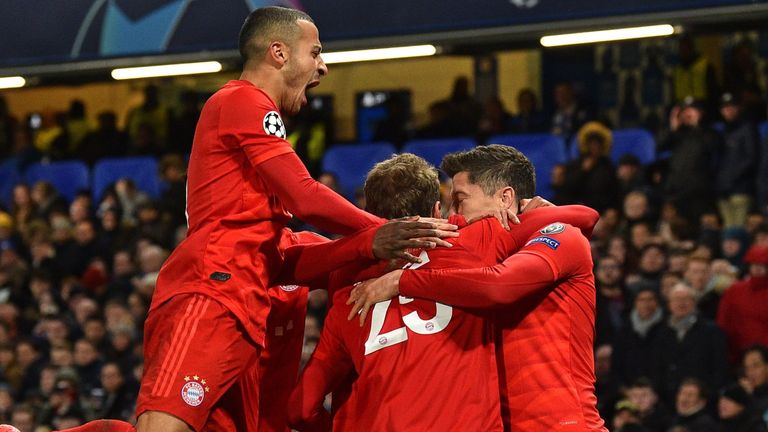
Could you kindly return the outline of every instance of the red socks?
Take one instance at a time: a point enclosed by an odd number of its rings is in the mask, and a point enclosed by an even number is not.
[[[116,420],[95,420],[78,427],[67,429],[58,432],[136,432],[134,426],[124,421]]]

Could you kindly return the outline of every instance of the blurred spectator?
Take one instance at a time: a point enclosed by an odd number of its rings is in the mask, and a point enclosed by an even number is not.
[[[702,381],[707,390],[720,388],[724,383],[727,374],[726,343],[725,336],[715,323],[699,315],[696,310],[695,290],[682,283],[675,286],[670,293],[668,301],[669,319],[660,331],[659,368],[659,387],[665,400],[672,400],[675,391],[686,377],[693,377]]]
[[[750,393],[754,400],[756,410],[760,413],[768,425],[768,348],[763,345],[755,345],[748,348],[745,352],[742,362],[744,377],[741,381],[741,385]]]
[[[768,216],[768,136],[764,138],[763,137],[760,148],[760,161],[758,165],[758,172],[756,177],[757,185],[757,198],[756,202],[757,206],[757,212]]]
[[[615,334],[621,329],[626,311],[626,302],[621,265],[617,259],[609,255],[599,260],[596,265],[595,273],[597,289],[596,302],[595,333],[595,345],[609,344],[613,342]]]
[[[100,384],[100,379],[99,375],[101,370],[102,363],[99,357],[99,353],[96,346],[91,342],[86,339],[80,339],[75,343],[74,356],[74,361],[76,370],[80,383],[81,390],[84,395],[90,395],[93,389],[98,388]]]
[[[465,76],[459,76],[454,81],[453,88],[449,100],[451,112],[451,121],[453,122],[456,134],[462,136],[473,136],[477,132],[482,111],[482,107],[474,98],[470,91],[470,84],[469,79]]]
[[[137,386],[127,383],[117,363],[105,363],[101,369],[100,376],[100,387],[103,393],[102,399],[99,404],[99,409],[96,415],[97,418],[126,420],[130,419],[133,414],[134,405],[137,394]]]
[[[68,213],[68,207],[66,201],[58,192],[53,185],[45,181],[38,181],[32,187],[30,196],[37,210],[36,217],[45,218],[45,219],[49,218],[52,213],[59,212],[66,214]]]
[[[619,199],[623,199],[628,193],[645,188],[647,183],[644,174],[643,168],[639,159],[635,156],[631,154],[624,154],[618,161],[618,165],[616,170],[616,174],[619,185]]]
[[[428,111],[429,116],[427,124],[416,131],[416,138],[425,139],[441,138],[461,135],[460,131],[456,124],[452,118],[451,105],[449,101],[438,101],[430,104]]]
[[[759,160],[759,139],[757,130],[754,124],[744,119],[741,112],[741,107],[733,94],[726,93],[722,95],[720,112],[724,121],[722,148],[718,153],[717,191],[719,196],[718,206],[726,228],[735,226],[740,227],[745,226],[747,214],[752,204],[752,198],[755,192],[755,181]]]
[[[573,202],[584,204],[600,212],[611,206],[615,206],[617,197],[617,181],[614,167],[609,156],[612,145],[612,131],[598,122],[589,122],[578,130],[578,143],[580,151],[579,158],[571,162],[566,166],[564,183],[560,186],[560,190]]]
[[[550,132],[563,138],[568,146],[573,135],[587,122],[592,119],[592,115],[582,104],[578,99],[572,84],[568,82],[561,82],[555,85],[554,92],[554,112],[551,118],[549,128]]]
[[[110,157],[117,157],[124,156],[128,153],[129,145],[129,138],[128,134],[118,129],[116,114],[112,111],[102,111],[98,116],[98,123],[97,128],[86,135],[78,153],[79,158],[92,166],[100,159]]]
[[[505,107],[500,98],[496,97],[490,97],[485,103],[483,109],[483,114],[480,120],[479,131],[479,142],[484,142],[491,136],[506,133],[510,131],[512,117]]]
[[[159,101],[158,87],[154,85],[147,85],[144,89],[144,100],[142,104],[129,112],[127,120],[127,131],[133,143],[133,147],[132,154],[159,154],[166,149],[168,137],[169,117],[169,109]]]
[[[684,426],[688,432],[718,432],[719,428],[717,424],[707,411],[707,392],[706,385],[700,381],[694,378],[686,378],[681,383],[675,399],[676,415],[672,423],[673,426]]]
[[[711,264],[710,260],[704,257],[694,255],[688,260],[683,277],[686,284],[694,290],[697,301],[697,308],[702,315],[709,319],[715,319],[721,294],[713,290],[713,286],[711,283]]]
[[[33,139],[33,144],[36,150],[46,158],[56,160],[64,158],[64,152],[68,146],[68,140],[65,126],[66,116],[64,113],[58,113],[48,110],[39,114],[40,120],[40,127],[34,132]]]
[[[726,228],[723,232],[721,242],[721,254],[723,258],[727,260],[730,265],[734,266],[738,270],[740,274],[744,273],[746,267],[743,260],[750,243],[750,238],[748,233],[744,228],[738,227]]]
[[[73,417],[80,420],[74,425],[79,425],[85,418],[85,414],[79,400],[79,393],[76,375],[67,373],[58,378],[50,397],[38,415],[38,419],[39,423],[53,427],[57,429],[61,427],[60,422]]]
[[[659,151],[671,150],[665,186],[665,192],[689,223],[696,223],[702,214],[713,208],[712,191],[713,186],[715,153],[718,145],[718,136],[712,131],[704,127],[702,120],[703,113],[702,108],[694,99],[687,97],[680,105],[673,108],[670,115],[670,126],[671,132],[668,137],[660,142]]]
[[[185,155],[191,152],[192,145],[195,131],[200,114],[199,101],[198,94],[193,90],[186,90],[179,95],[180,108],[178,112],[174,112],[171,121],[171,126],[169,131],[170,137],[168,151],[180,155]]]
[[[607,344],[598,346],[595,351],[595,374],[596,378],[595,387],[595,394],[598,400],[597,407],[602,417],[609,422],[613,415],[613,409],[616,402],[620,396],[620,384],[612,370],[611,360],[612,358],[612,346]]]
[[[747,392],[736,382],[725,387],[720,391],[718,403],[718,411],[720,419],[721,430],[732,432],[766,432],[766,425],[760,415],[755,408],[751,395]]]
[[[615,432],[648,432],[648,430],[641,425],[638,408],[635,404],[628,400],[620,400],[615,407],[615,414],[612,423],[613,426],[611,430]]]
[[[727,336],[728,340],[730,359],[732,363],[737,362],[746,348],[757,343],[768,346],[768,319],[766,315],[766,305],[768,305],[768,247],[752,246],[746,254],[744,261],[749,264],[749,276],[743,280],[735,283],[726,290],[720,303],[716,320]]]
[[[689,96],[706,103],[708,112],[712,112],[719,94],[717,79],[714,69],[706,57],[697,52],[693,38],[688,35],[683,35],[678,42],[678,64],[674,67],[672,75],[675,102],[679,103]]]
[[[66,119],[66,130],[68,138],[68,147],[65,153],[66,158],[70,159],[79,157],[84,139],[90,131],[90,127],[86,117],[86,109],[83,100],[76,99],[71,101]]]
[[[666,249],[661,244],[651,243],[644,246],[641,250],[636,275],[638,280],[630,286],[630,292],[635,291],[632,288],[642,284],[647,284],[657,291],[660,289],[661,277],[667,265]]]
[[[755,58],[754,45],[746,38],[733,46],[730,55],[730,59],[724,68],[724,89],[743,101],[745,114],[751,121],[761,121],[765,119],[766,112],[765,103],[762,99],[762,93],[758,68]]]
[[[134,226],[136,222],[136,210],[139,205],[150,200],[149,196],[144,192],[137,188],[133,180],[126,178],[118,180],[115,184],[115,191],[123,217],[123,222]]]
[[[407,99],[396,94],[386,100],[385,104],[386,116],[376,124],[373,136],[373,142],[383,141],[392,143],[396,148],[400,149],[405,142],[411,138],[411,128],[410,109]],[[321,139],[325,140],[324,133]],[[317,112],[321,115],[323,113]],[[324,148],[325,141],[322,148]]]
[[[11,416],[14,405],[14,400],[12,394],[12,390],[7,384],[3,383],[4,384],[0,384],[0,422],[7,424],[11,422]]]
[[[20,432],[36,432],[37,423],[35,420],[35,410],[30,406],[25,404],[15,405],[12,413],[11,422]]]
[[[0,160],[8,157],[13,153],[15,145],[14,145],[16,130],[18,123],[16,119],[10,114],[6,99],[0,94]]]
[[[539,106],[536,94],[530,88],[526,88],[519,91],[517,98],[517,113],[511,118],[509,127],[511,132],[516,133],[538,133],[546,131],[547,127],[545,117]]]
[[[639,423],[649,432],[666,432],[671,419],[671,414],[664,405],[660,402],[659,398],[650,381],[644,378],[640,378],[635,381],[627,388],[626,393],[627,398],[637,409]]]
[[[186,225],[186,176],[185,178],[186,167],[182,157],[178,155],[170,154],[161,158],[159,164],[160,175],[166,186],[162,193],[158,204],[162,215],[161,219],[169,223],[173,228],[182,225]]]
[[[636,293],[633,300],[633,306],[628,318],[615,339],[612,363],[615,371],[622,384],[626,385],[634,382],[642,376],[657,381],[657,358],[660,348],[660,335],[663,325],[663,312],[656,290],[646,286]]]

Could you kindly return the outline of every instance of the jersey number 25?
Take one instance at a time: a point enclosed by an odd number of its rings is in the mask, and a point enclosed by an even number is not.
[[[435,334],[445,329],[448,325],[452,317],[452,307],[447,305],[435,302],[436,308],[435,316],[427,320],[421,319],[416,310],[402,317],[405,326],[393,330],[383,334],[380,333],[384,325],[386,315],[392,300],[388,300],[377,304],[373,308],[371,319],[371,327],[368,338],[365,344],[365,356],[382,349],[400,343],[405,342],[408,338],[406,327],[415,333],[425,335]],[[425,251],[421,255],[422,263],[413,266],[407,265],[406,268],[414,269],[430,261]],[[398,300],[401,305],[408,304],[415,299],[399,296]]]

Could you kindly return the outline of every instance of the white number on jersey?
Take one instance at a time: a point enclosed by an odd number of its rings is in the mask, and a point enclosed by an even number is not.
[[[427,320],[421,320],[416,310],[402,317],[405,327],[401,327],[383,334],[379,334],[384,326],[386,315],[392,300],[388,300],[375,305],[372,312],[371,327],[368,339],[365,343],[365,356],[384,348],[400,343],[405,342],[408,338],[406,327],[417,334],[427,335],[438,333],[447,327],[452,317],[452,307],[447,305],[435,302],[436,308],[435,316]],[[426,252],[422,252],[420,256],[422,263],[413,265],[408,263],[404,268],[416,269],[430,261]],[[398,296],[398,302],[402,305],[412,302],[413,298]]]

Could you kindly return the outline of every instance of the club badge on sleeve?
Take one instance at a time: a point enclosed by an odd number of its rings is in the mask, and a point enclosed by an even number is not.
[[[280,138],[285,139],[287,135],[285,127],[283,122],[278,112],[274,111],[269,111],[265,116],[263,120],[263,127],[266,134]]]
[[[555,222],[557,223],[553,223],[542,229],[540,231],[541,234],[549,235],[562,233],[565,229],[565,225],[563,223]]]
[[[207,384],[206,380],[196,375],[189,376],[188,375],[183,377],[185,382],[181,390],[181,396],[184,402],[192,407],[196,407],[202,404],[206,392],[211,391]]]

